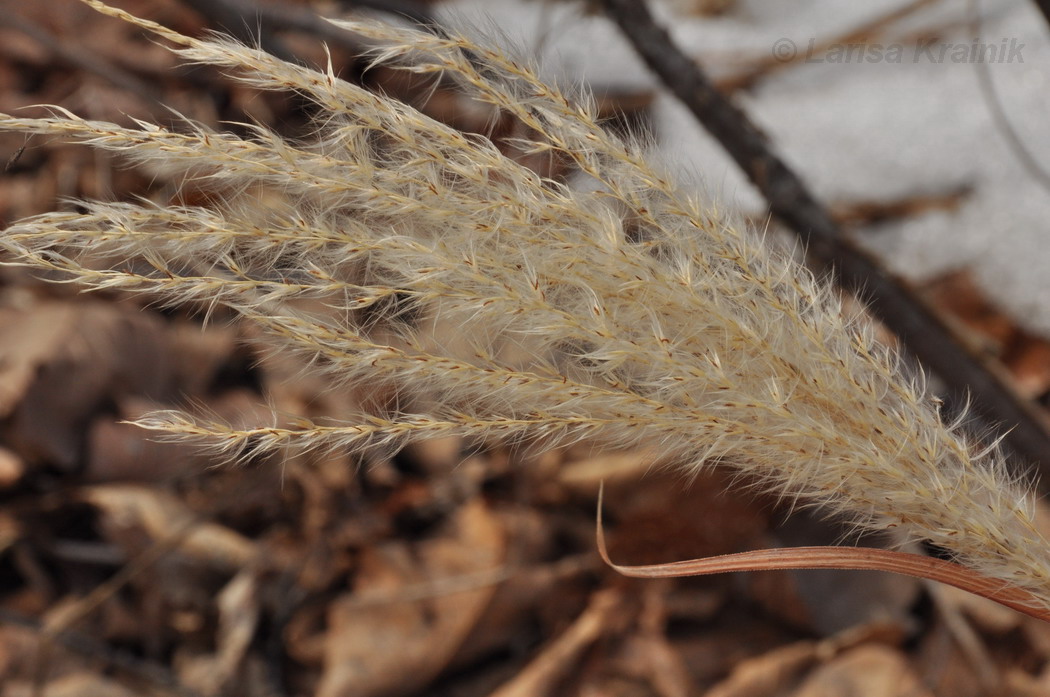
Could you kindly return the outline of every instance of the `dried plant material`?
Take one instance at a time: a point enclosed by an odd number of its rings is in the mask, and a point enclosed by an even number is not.
[[[859,227],[884,224],[938,212],[951,213],[958,209],[973,193],[973,186],[966,185],[951,188],[946,191],[922,194],[913,194],[888,200],[860,200],[845,202],[833,206],[831,211],[836,220],[844,226]]]
[[[344,596],[330,605],[324,672],[316,694],[320,697],[337,697],[343,695],[378,696],[414,694],[446,668],[483,613],[494,592],[494,583],[469,586],[450,593],[418,598],[402,592],[408,585],[426,580],[439,587],[441,579],[456,579],[470,573],[496,571],[505,554],[506,539],[498,518],[479,500],[461,507],[442,536],[422,543],[413,551],[396,544],[365,552],[353,594]]]
[[[1050,670],[1044,668],[1038,677],[1033,677],[1019,669],[1012,669],[1006,674],[1004,694],[1014,697],[1043,697],[1050,692]]]
[[[750,596],[773,616],[789,621],[803,619],[803,623],[794,625],[821,636],[833,634],[848,627],[866,624],[874,621],[912,623],[915,605],[921,601],[925,588],[920,579],[894,574],[823,569],[819,570],[790,570],[749,575],[744,581]],[[753,544],[748,548],[771,547],[791,547],[801,545],[840,544],[842,532],[837,526],[807,513],[794,515],[770,532],[763,544]],[[860,546],[882,548],[893,542],[881,536],[865,536],[852,541]],[[898,551],[922,553],[918,545],[906,545]]]
[[[181,474],[198,470],[207,464],[192,446],[158,442],[144,437],[140,429],[131,424],[117,420],[107,415],[94,420],[88,428],[85,447],[84,469],[82,473],[83,482],[94,484],[112,482],[163,482]]]
[[[644,591],[641,608],[638,614],[638,631],[624,643],[623,656],[615,662],[619,665],[634,663],[636,672],[648,680],[659,697],[687,697],[698,692],[683,658],[667,637],[668,611],[666,601],[672,582],[648,584]]]
[[[953,612],[959,612],[963,614],[985,633],[995,636],[1001,636],[1030,622],[1024,617],[1000,605],[985,599],[952,587],[943,587],[937,593],[936,601],[939,605],[943,604],[951,607]]]
[[[618,523],[612,554],[619,559],[629,559],[636,564],[723,554],[754,548],[767,541],[765,534],[769,527],[771,502],[747,493],[731,492],[735,481],[725,472],[701,472],[689,486],[672,472],[654,472],[642,484],[636,479],[602,485],[603,499]],[[587,493],[589,498],[599,486],[596,481]]]
[[[638,478],[651,468],[655,453],[645,451],[628,451],[624,452],[602,454],[580,460],[575,460],[559,466],[558,472],[553,473],[562,485],[570,489],[591,492],[603,481],[610,482],[614,481],[628,483],[635,485]],[[610,498],[612,496],[610,485]]]
[[[819,546],[766,549],[649,565],[620,565],[611,560],[607,549],[602,518],[602,495],[600,491],[596,524],[596,534],[599,553],[605,563],[623,575],[635,578],[663,579],[749,571],[810,570],[874,570],[940,582],[961,589],[1044,621],[1050,621],[1050,611],[1044,608],[1038,597],[1020,586],[1006,584],[978,574],[970,569],[955,563],[916,554],[869,547]]]
[[[673,645],[663,634],[651,634],[647,633],[632,638],[624,648],[624,656],[632,658],[645,667],[641,673],[652,685],[657,697],[688,697],[697,693],[685,662]],[[617,665],[623,665],[624,661],[618,660]]]
[[[866,645],[847,652],[818,669],[793,693],[793,697],[839,697],[846,694],[856,697],[898,697],[905,695],[912,697],[933,697],[932,693],[926,689],[900,652],[884,646]]]
[[[782,694],[786,687],[797,683],[805,673],[818,663],[820,657],[818,644],[814,642],[800,642],[795,644],[791,644],[743,661],[734,667],[730,675],[705,693],[709,697],[775,697]]]
[[[553,694],[559,684],[576,669],[581,656],[594,642],[622,619],[624,599],[622,591],[615,589],[606,589],[593,594],[589,606],[564,632],[547,646],[520,672],[510,681],[492,693],[490,697],[529,697],[542,694]]]
[[[31,679],[35,672],[34,658],[41,640],[40,633],[32,629],[5,622],[0,628],[0,676],[14,685]],[[45,678],[54,680],[84,670],[86,662],[74,653],[57,646],[51,653],[51,660],[46,667]],[[8,688],[5,684],[5,695]]]
[[[508,564],[482,617],[460,649],[452,668],[510,649],[539,622],[546,626],[563,624],[557,619],[569,617],[576,613],[585,596],[585,583],[598,567],[598,560],[590,553],[568,557],[548,564]],[[510,553],[520,554],[520,538],[511,533]]]
[[[113,482],[161,482],[199,472],[212,463],[211,457],[196,444],[188,442],[177,443],[161,442],[129,421],[168,405],[134,396],[123,396],[115,399],[116,415],[106,414],[95,419],[88,428],[83,456],[84,468],[80,473],[82,482],[90,484]],[[230,423],[247,427],[272,418],[272,412],[255,392],[242,388],[223,392],[209,400],[210,411]],[[181,384],[199,384],[214,376],[208,373],[206,360],[201,360],[201,374]],[[189,372],[188,360],[181,358],[168,366],[175,374]],[[190,391],[189,394],[202,394],[202,391]]]
[[[233,684],[239,675],[259,623],[260,615],[257,573],[251,569],[245,569],[233,577],[217,596],[217,608],[219,613],[216,651],[213,655],[184,658],[183,676],[192,676],[192,681],[185,680],[205,695],[219,695],[231,692],[241,692],[241,686]]]
[[[870,644],[882,644],[895,645],[901,643],[906,633],[903,626],[878,623],[851,628],[819,642],[805,641],[786,645],[740,662],[732,670],[729,676],[705,692],[706,697],[776,697],[792,693],[812,669],[828,662],[845,652]]]
[[[941,276],[925,284],[924,291],[927,298],[940,309],[965,327],[970,337],[977,343],[983,341],[991,352],[998,354],[1008,345],[1018,330],[1014,322],[990,302],[975,280],[970,270],[959,270]]]
[[[88,288],[150,293],[168,302],[228,307],[270,334],[276,346],[297,351],[336,386],[364,382],[382,396],[349,421],[304,422],[244,429],[169,412],[139,422],[166,435],[214,438],[229,457],[243,458],[280,448],[392,448],[435,436],[563,443],[587,438],[611,448],[651,447],[689,472],[722,461],[738,467],[770,490],[845,517],[858,527],[929,540],[1002,585],[1015,584],[1029,592],[1027,603],[1050,608],[1050,547],[1032,525],[1031,503],[1019,482],[1007,475],[995,448],[978,449],[941,416],[923,381],[908,378],[860,320],[844,316],[837,296],[792,260],[718,217],[646,160],[640,147],[603,131],[585,100],[571,101],[519,61],[457,35],[435,35],[373,22],[335,22],[379,44],[375,60],[455,81],[473,99],[507,112],[530,130],[523,152],[567,159],[579,173],[571,183],[542,178],[508,158],[483,137],[463,135],[392,99],[225,39],[192,39],[92,0],[84,2],[172,41],[184,59],[233,70],[247,86],[300,92],[322,112],[315,143],[290,142],[259,126],[248,139],[194,125],[179,133],[143,122],[133,129],[64,113],[41,119],[0,116],[0,128],[72,139],[120,153],[151,171],[209,190],[210,207],[88,203],[82,212],[40,215],[9,227],[1,242],[18,263],[62,274]],[[111,261],[107,268],[89,265],[84,254]],[[261,189],[280,193],[264,199],[251,194]]]
[[[140,693],[116,681],[98,675],[88,671],[82,671],[49,682],[43,690],[37,690],[34,686],[27,684],[14,684],[8,685],[5,694],[9,697],[84,697],[96,695],[110,697],[137,697]]]
[[[219,524],[202,521],[194,523],[195,514],[171,494],[142,486],[114,484],[84,488],[81,492],[81,498],[97,507],[102,515],[101,526],[114,541],[126,547],[129,556],[136,554],[150,541],[163,542],[177,530],[193,526],[180,544],[178,555],[189,557],[202,567],[230,574],[259,558],[257,544],[232,530]]]
[[[22,478],[25,473],[26,469],[25,463],[17,454],[6,448],[0,446],[0,491],[14,487]]]
[[[946,274],[927,283],[924,290],[933,303],[961,325],[976,346],[996,357],[1008,369],[1015,390],[1025,399],[1034,399],[1050,392],[1050,341],[1026,331],[1000,307],[991,300],[968,268]]]
[[[1021,622],[1021,629],[1028,644],[1044,665],[1050,658],[1050,625],[1040,622],[1032,620]]]
[[[6,417],[6,441],[27,462],[46,462],[71,471],[81,464],[84,428],[102,404],[131,392],[160,398],[169,395],[175,385],[169,357],[170,347],[156,317],[127,308],[98,302],[61,302],[56,301],[0,308],[0,416]]]
[[[679,0],[679,4],[682,12],[706,16],[712,16],[724,13],[731,9],[735,5],[735,0]]]
[[[76,314],[72,307],[56,303],[51,304],[41,303],[30,310],[9,306],[0,309],[0,382],[0,417],[8,418],[25,395],[43,364],[52,359],[68,341],[68,332]]]
[[[1043,398],[1050,393],[1050,341],[1037,337],[1026,335],[1014,345],[1007,359],[1007,365],[1012,375],[1018,393],[1027,398]]]
[[[922,638],[921,643],[913,653],[916,667],[924,684],[937,695],[948,695],[962,697],[984,697],[990,694],[997,694],[1001,690],[989,689],[988,684],[982,677],[980,668],[973,665],[971,658],[960,646],[957,633],[952,630],[946,622],[938,621],[931,626]],[[997,662],[1000,672],[1005,672],[1007,666]],[[1033,621],[1032,623],[1046,626],[1046,623]]]

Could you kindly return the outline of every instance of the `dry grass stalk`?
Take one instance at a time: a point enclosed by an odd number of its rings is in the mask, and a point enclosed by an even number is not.
[[[206,208],[92,202],[85,213],[50,213],[12,225],[0,239],[15,263],[57,271],[86,287],[151,293],[169,302],[225,305],[268,331],[278,345],[299,352],[337,384],[367,381],[398,397],[348,423],[309,423],[241,430],[175,413],[156,414],[140,425],[172,436],[213,438],[228,455],[244,457],[282,447],[363,449],[446,435],[557,443],[588,437],[612,448],[646,445],[690,472],[722,460],[755,476],[777,493],[849,518],[856,526],[930,540],[986,576],[1030,590],[1050,608],[1050,548],[1034,527],[1031,502],[1020,484],[1006,476],[996,449],[976,451],[955,426],[943,423],[923,383],[903,377],[893,353],[876,343],[864,322],[844,316],[837,296],[799,265],[725,222],[646,160],[640,147],[602,131],[591,108],[546,85],[524,64],[467,39],[368,22],[335,22],[382,45],[375,58],[415,72],[452,76],[472,98],[517,116],[536,136],[521,148],[570,159],[582,173],[576,186],[541,178],[505,156],[486,138],[464,135],[396,101],[223,38],[193,39],[91,0],[84,2],[172,41],[183,59],[230,68],[241,81],[260,88],[297,91],[315,102],[323,115],[312,143],[289,142],[258,126],[251,140],[203,129],[178,134],[144,122],[137,130],[79,118],[65,111],[44,120],[0,116],[2,128],[74,139],[124,155],[137,165],[208,188],[213,205]],[[87,264],[84,255],[111,260],[103,269]],[[262,206],[258,191],[279,192]]]

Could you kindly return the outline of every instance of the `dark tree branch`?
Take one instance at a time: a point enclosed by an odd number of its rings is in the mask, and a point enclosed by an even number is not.
[[[1039,466],[1043,483],[1050,481],[1050,433],[1035,407],[1021,400],[994,372],[957,340],[944,322],[926,304],[843,234],[838,225],[795,173],[781,159],[743,111],[720,94],[698,64],[675,45],[667,31],[656,24],[644,0],[601,0],[606,10],[650,68],[732,156],[769,203],[771,212],[802,239],[811,260],[822,270],[834,270],[838,283],[864,298],[875,315],[898,336],[906,348],[948,384],[950,403],[958,408],[973,394],[973,411],[989,426],[1010,428],[1003,441],[1017,456]],[[1050,10],[1050,0],[1040,0]]]
[[[1050,0],[1035,0],[1036,5],[1048,23],[1050,25]]]

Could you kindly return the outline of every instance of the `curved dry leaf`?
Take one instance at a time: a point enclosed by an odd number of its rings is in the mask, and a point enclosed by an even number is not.
[[[925,688],[904,657],[899,651],[880,645],[864,645],[856,648],[836,658],[813,672],[793,695],[793,697],[839,697],[846,695],[857,697],[932,697],[932,693]]]
[[[496,588],[491,584],[422,600],[415,597],[402,597],[403,590],[422,581],[435,581],[488,571],[498,571],[505,554],[506,537],[499,519],[479,500],[460,508],[443,536],[421,542],[414,551],[398,544],[364,551],[354,594],[345,595],[331,604],[324,670],[317,692],[318,697],[370,697],[414,694],[445,669],[480,618]]]
[[[12,448],[28,460],[40,460],[72,470],[81,460],[83,428],[104,402],[127,393],[160,398],[169,397],[174,386],[171,351],[161,324],[154,316],[130,308],[92,301],[34,303],[25,309],[0,308],[0,417],[8,417],[7,439]]]
[[[598,548],[603,560],[613,569],[626,576],[638,578],[672,578],[747,571],[760,571],[784,569],[828,569],[884,571],[936,581],[956,587],[1044,621],[1050,621],[1050,611],[1033,595],[1018,587],[1005,585],[1002,581],[981,576],[961,565],[938,559],[883,549],[854,547],[802,547],[760,550],[662,564],[631,566],[614,564],[608,555],[601,515],[602,494],[600,492],[596,528]]]
[[[130,485],[105,485],[84,488],[80,494],[82,499],[94,505],[102,512],[102,525],[118,544],[129,539],[139,539],[137,535],[128,538],[128,532],[144,532],[152,542],[162,542],[175,531],[184,528],[194,517],[194,512],[174,496],[149,487]],[[202,520],[194,526],[179,547],[178,554],[190,558],[205,567],[225,572],[236,572],[258,558],[258,549],[254,542],[227,527]],[[128,549],[129,554],[138,553],[138,549]]]

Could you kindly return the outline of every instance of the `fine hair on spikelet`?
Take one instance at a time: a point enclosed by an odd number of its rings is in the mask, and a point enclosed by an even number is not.
[[[861,530],[886,530],[932,542],[984,575],[1021,586],[1050,606],[1050,547],[1033,526],[1032,501],[1006,472],[996,448],[977,450],[953,424],[946,424],[922,381],[904,377],[895,354],[876,342],[868,325],[843,313],[838,296],[795,261],[721,219],[645,158],[642,147],[604,131],[586,101],[570,101],[525,64],[468,38],[367,21],[334,21],[374,43],[375,61],[456,81],[467,96],[518,119],[531,136],[517,147],[562,158],[581,173],[585,187],[542,177],[509,158],[483,136],[462,134],[397,101],[341,80],[220,37],[193,39],[91,0],[84,2],[170,40],[186,61],[216,65],[257,89],[294,91],[314,102],[320,114],[316,140],[293,143],[258,125],[247,138],[195,126],[176,132],[143,122],[133,129],[61,113],[41,119],[0,116],[1,128],[73,139],[123,155],[138,166],[209,191],[209,206],[160,206],[143,203],[89,203],[79,212],[45,214],[13,224],[0,238],[11,262],[58,272],[86,287],[149,293],[167,302],[226,306],[263,330],[281,347],[298,352],[336,385],[364,383],[397,393],[396,404],[343,421],[244,430],[168,412],[144,418],[141,426],[184,437],[208,437],[238,457],[283,448],[336,447],[354,451],[449,435],[514,440],[534,438],[551,445],[586,438],[611,449],[644,446],[689,472],[721,460],[783,495],[847,518]],[[277,190],[264,206],[252,197],[257,190]]]

